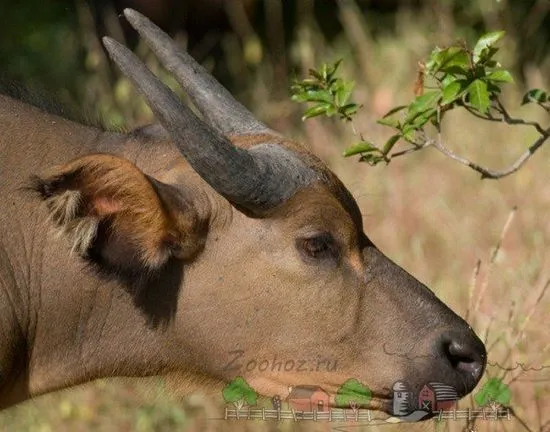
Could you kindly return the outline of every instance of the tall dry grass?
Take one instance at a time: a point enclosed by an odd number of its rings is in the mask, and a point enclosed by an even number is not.
[[[458,313],[466,317],[489,348],[489,365],[481,385],[490,377],[499,377],[511,387],[514,417],[510,422],[442,423],[429,422],[414,426],[406,425],[402,430],[467,431],[469,425],[479,431],[550,431],[550,369],[535,370],[550,365],[550,295],[546,294],[550,277],[550,143],[516,174],[498,181],[481,180],[476,173],[429,149],[394,160],[389,166],[370,167],[339,156],[352,139],[351,130],[334,121],[316,119],[303,124],[299,120],[300,108],[289,101],[286,88],[279,86],[273,63],[264,53],[263,60],[250,68],[244,50],[231,39],[223,45],[234,54],[231,66],[237,83],[248,83],[241,97],[249,101],[249,106],[267,123],[306,143],[329,164],[351,190],[362,208],[367,234],[382,251],[431,288]],[[452,41],[452,16],[443,12],[435,18],[428,10],[415,14],[403,9],[398,15],[397,33],[371,36],[362,16],[350,5],[339,15],[347,31],[331,42],[325,41],[313,22],[304,20],[289,54],[300,67],[299,74],[320,63],[344,58],[343,75],[356,81],[355,100],[364,106],[355,123],[365,137],[381,143],[390,133],[374,121],[390,107],[411,99],[416,65],[434,45]],[[318,430],[331,430],[328,424],[233,422],[217,420],[222,414],[220,402],[197,394],[183,401],[168,395],[161,380],[149,379],[147,383],[107,380],[39,398],[0,414],[0,428],[7,430],[60,431],[89,430],[115,431]],[[497,168],[512,162],[535,138],[529,129],[484,122],[459,111],[447,117],[443,132],[446,145],[469,158]],[[117,80],[113,89],[103,82],[91,82],[90,100],[99,104],[105,114],[116,122],[132,119],[131,124],[141,124],[151,119],[150,113],[125,80]],[[512,113],[548,122],[543,113],[532,107],[519,108],[519,92],[511,87],[504,93]],[[550,61],[540,69],[526,69],[527,87],[549,87]],[[105,65],[96,43],[89,43],[89,54],[99,69]],[[160,69],[143,45],[138,49],[154,70]],[[505,40],[503,63],[515,56],[514,48]],[[349,423],[350,430],[385,430],[389,427],[358,427]],[[473,407],[472,397],[460,401],[460,408]]]

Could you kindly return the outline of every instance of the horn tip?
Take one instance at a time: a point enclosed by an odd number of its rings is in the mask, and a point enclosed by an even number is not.
[[[102,38],[102,42],[105,47],[111,55],[112,54],[122,46],[122,45],[114,39],[108,36],[103,36]]]
[[[114,41],[115,40],[108,36],[104,36],[101,38],[104,46],[108,49],[114,46]]]
[[[134,21],[144,18],[142,17],[144,16],[137,11],[131,8],[126,8],[122,11],[127,20],[131,22]]]

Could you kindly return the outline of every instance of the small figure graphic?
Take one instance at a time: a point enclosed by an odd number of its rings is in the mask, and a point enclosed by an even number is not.
[[[414,409],[411,405],[412,401],[412,395],[407,384],[401,381],[397,381],[393,386],[393,414],[396,416],[404,416],[410,413]]]
[[[274,410],[280,410],[282,405],[282,403],[281,399],[279,395],[275,395],[271,400],[272,404]]]

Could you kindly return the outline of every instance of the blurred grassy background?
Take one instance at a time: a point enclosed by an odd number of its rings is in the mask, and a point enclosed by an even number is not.
[[[521,91],[533,87],[550,89],[550,3],[546,0],[317,1],[309,0],[284,1],[264,0],[180,2],[161,0],[141,3],[143,7],[157,5],[150,13],[265,122],[304,143],[331,165],[352,191],[363,210],[367,233],[381,250],[429,286],[458,313],[466,315],[476,331],[488,341],[490,363],[513,367],[518,361],[535,367],[550,364],[550,299],[537,300],[550,276],[550,148],[543,148],[518,173],[499,181],[483,181],[472,171],[429,149],[394,160],[389,166],[370,167],[339,156],[352,139],[351,131],[339,122],[318,119],[300,123],[301,107],[289,101],[288,87],[293,76],[303,76],[308,68],[343,57],[343,76],[356,81],[355,101],[364,105],[356,123],[364,137],[381,143],[391,132],[374,121],[392,106],[411,100],[417,63],[437,44],[443,45],[461,37],[472,43],[482,32],[500,29],[508,31],[499,60],[513,70],[518,86],[509,86],[504,96],[511,113],[548,123],[548,117],[534,107],[519,107]],[[130,128],[154,121],[144,103],[108,63],[98,37],[107,32],[134,47],[147,64],[176,90],[176,83],[160,69],[153,56],[118,19],[116,10],[132,1],[58,2],[27,0],[22,4],[1,0],[0,59],[3,80],[17,81],[39,92],[52,94],[66,106],[81,109],[112,127]],[[143,381],[107,380],[39,398],[0,414],[0,429],[14,431],[134,430],[138,431],[277,430],[274,424],[216,421],[223,414],[218,400],[198,394],[183,400],[167,391],[162,380],[154,378]],[[457,111],[445,121],[444,139],[458,153],[497,169],[509,164],[535,139],[530,129],[489,124]],[[512,407],[531,431],[550,431],[550,371],[504,371],[497,366],[488,366],[487,377],[499,376],[512,386]],[[477,424],[477,430],[524,430],[519,421]],[[464,423],[453,422],[443,425],[423,424],[422,430],[464,430]],[[327,425],[285,424],[279,430],[329,430]],[[508,231],[502,236],[503,226],[516,206]],[[472,276],[478,260],[482,262],[476,278]],[[495,246],[501,241],[501,248],[491,261]],[[471,406],[468,397],[460,407]]]

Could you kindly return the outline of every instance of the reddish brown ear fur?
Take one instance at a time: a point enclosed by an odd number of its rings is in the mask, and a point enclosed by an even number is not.
[[[202,249],[204,243],[205,223],[198,215],[189,198],[178,188],[157,181],[147,176],[128,160],[107,154],[95,154],[76,159],[63,166],[54,167],[36,178],[33,188],[40,193],[48,207],[51,219],[64,235],[70,238],[73,250],[86,257],[95,257],[102,263],[117,269],[138,271],[159,269],[172,256],[183,259],[190,259]]]

